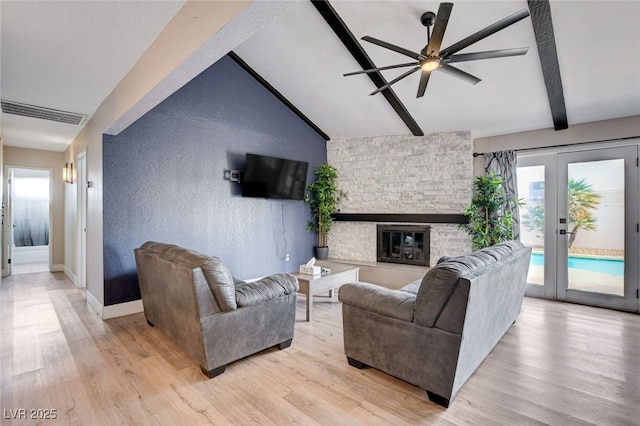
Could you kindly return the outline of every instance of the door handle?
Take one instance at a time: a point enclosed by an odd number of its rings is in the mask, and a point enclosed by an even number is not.
[[[570,232],[566,230],[559,230],[560,235],[570,234],[574,234],[574,232]]]

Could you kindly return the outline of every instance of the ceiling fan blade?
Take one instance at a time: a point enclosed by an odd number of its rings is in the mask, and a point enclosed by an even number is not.
[[[446,64],[442,63],[438,69],[448,74],[468,82],[475,85],[482,80],[466,72],[459,69]]]
[[[444,60],[445,63],[451,63],[478,60],[506,57],[524,55],[528,52],[528,46],[523,48],[501,49],[502,50],[487,51],[453,55]]]
[[[367,73],[371,73],[379,71],[398,68],[410,66],[415,66],[419,64],[415,62],[410,62],[412,63],[406,63],[400,64],[381,67],[370,69],[357,71],[343,74],[343,76],[349,76]]]
[[[394,51],[410,57],[416,60],[421,60],[426,58],[420,54],[403,48],[369,36],[365,36],[361,39],[368,42]]]
[[[424,70],[421,74],[419,85],[418,87],[417,98],[424,96],[426,89],[431,73],[430,71],[428,72],[424,72]]]
[[[382,86],[370,94],[371,95],[377,94],[378,93],[388,88],[392,85],[413,73],[421,69],[418,65],[416,67],[404,73],[395,79]]]
[[[439,7],[431,36],[428,45],[422,50],[421,54],[425,56],[431,56],[438,57],[441,45],[451,12],[453,7],[453,3],[441,3]]]
[[[440,51],[440,58],[446,58],[467,47],[511,25],[529,16],[529,10],[523,9],[485,28],[460,41],[449,47]]]

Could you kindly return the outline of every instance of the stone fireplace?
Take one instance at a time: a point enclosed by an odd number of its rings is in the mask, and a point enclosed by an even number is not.
[[[327,160],[339,169],[339,186],[348,193],[348,198],[343,201],[340,214],[329,237],[330,258],[370,262],[378,262],[378,226],[399,225],[411,225],[428,227],[428,237],[420,249],[411,248],[413,259],[425,257],[423,265],[435,265],[441,256],[462,254],[471,251],[471,241],[468,235],[458,227],[459,218],[471,202],[473,191],[473,145],[470,132],[435,133],[420,137],[412,136],[380,136],[330,139],[327,143]],[[398,255],[395,251],[389,258],[393,263]],[[414,242],[419,241],[420,237],[411,236]]]
[[[430,266],[430,226],[426,225],[391,225],[377,224],[377,262],[399,263],[423,266]]]

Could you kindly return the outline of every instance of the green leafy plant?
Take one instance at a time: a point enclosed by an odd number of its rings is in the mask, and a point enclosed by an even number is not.
[[[337,183],[338,175],[338,171],[336,167],[327,163],[323,163],[313,172],[317,179],[308,185],[304,200],[305,204],[309,205],[312,217],[308,222],[306,227],[308,231],[318,232],[318,247],[328,247],[328,234],[331,230],[333,225],[333,219],[332,214],[336,213],[342,200],[347,198],[347,193],[339,189]]]
[[[472,236],[472,246],[474,250],[490,246],[502,241],[513,239],[513,220],[511,208],[503,208],[523,204],[521,200],[507,195],[503,188],[504,180],[494,171],[486,175],[477,177],[474,182],[474,195],[471,205],[464,213],[469,222],[458,226]]]
[[[596,218],[593,215],[592,210],[596,208],[600,203],[601,195],[594,191],[591,184],[586,183],[585,179],[576,180],[569,177],[567,189],[569,224],[568,228],[571,233],[568,242],[569,249],[571,248],[579,231],[593,231],[597,230]],[[530,230],[544,234],[544,206],[537,204],[526,213],[523,217],[523,226]]]

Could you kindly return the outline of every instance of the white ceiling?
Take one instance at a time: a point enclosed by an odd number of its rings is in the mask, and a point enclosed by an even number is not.
[[[343,77],[343,73],[360,69],[356,62],[312,5],[306,1],[280,17],[269,26],[234,51],[331,137],[411,134],[381,94],[368,96],[376,87],[366,75]],[[475,86],[440,72],[432,75],[424,97],[416,100],[419,72],[391,86],[425,133],[444,131],[470,130],[475,138],[553,127],[553,123],[530,17],[525,19],[465,49],[459,53],[529,46],[529,52],[524,56],[468,62],[456,66],[484,80]],[[640,115],[640,1],[557,1],[551,0],[551,8],[569,125],[622,117]],[[330,1],[332,5],[357,39],[367,35],[419,52],[426,43],[426,29],[420,22],[420,16],[427,11],[437,12],[439,1]],[[443,48],[527,6],[527,1],[456,1],[445,33]],[[409,58],[361,40],[364,49],[377,66],[409,62]],[[407,69],[382,71],[388,82]]]
[[[105,99],[181,6],[182,2],[158,1],[16,2],[0,0],[1,26],[1,99],[91,115]],[[342,73],[358,70],[359,66],[310,2],[300,1],[234,50],[247,63],[332,138],[354,136],[411,134],[382,95],[368,96],[376,88],[367,76],[342,77]],[[432,77],[424,98],[415,99],[419,77],[417,73],[394,85],[393,89],[425,133],[469,129],[475,138],[553,127],[551,115],[530,18],[525,19],[464,50],[460,53],[516,47],[530,47],[526,56],[461,63],[458,67],[484,80],[475,86],[436,71]],[[569,125],[615,118],[640,115],[640,1],[550,1]],[[438,10],[438,1],[333,1],[332,5],[358,39],[366,34],[418,52],[426,43],[426,29],[419,21],[422,12]],[[82,127],[2,114],[1,130],[6,145],[63,151]],[[527,6],[526,0],[484,1],[455,1],[442,46],[447,46]],[[406,57],[365,42],[360,43],[377,66],[408,62]],[[385,79],[390,80],[404,71],[384,71]]]
[[[4,100],[82,114],[90,117],[126,74],[182,5],[183,1],[2,1],[0,3],[0,19],[1,65],[0,96]],[[63,152],[83,127],[2,113],[1,129],[5,145]]]

